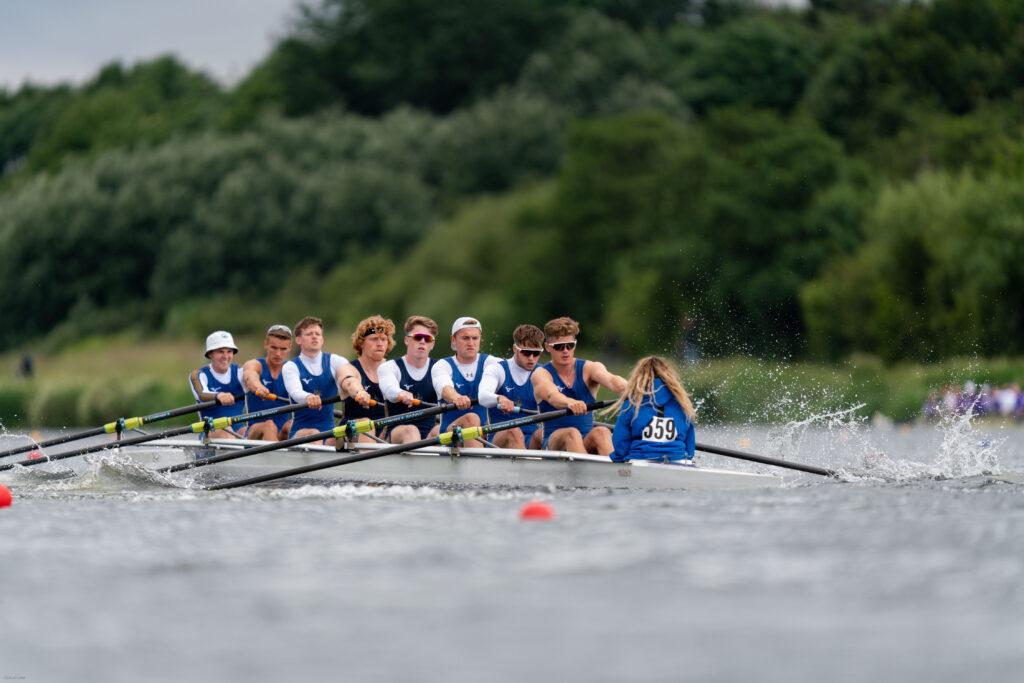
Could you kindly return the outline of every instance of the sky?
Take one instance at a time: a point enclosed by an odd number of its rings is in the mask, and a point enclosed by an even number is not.
[[[284,35],[300,0],[0,0],[0,88],[16,89],[27,79],[35,83],[49,85],[60,82],[81,83],[95,75],[104,64],[120,59],[126,66],[171,52],[189,66],[203,71],[225,84],[233,84],[245,76],[253,66],[269,53],[277,39]]]

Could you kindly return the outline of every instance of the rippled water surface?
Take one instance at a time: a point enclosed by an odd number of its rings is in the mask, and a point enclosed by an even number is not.
[[[118,463],[95,460],[85,476],[65,478],[22,472],[0,474],[15,502],[0,512],[2,607],[0,611],[0,672],[6,679],[88,681],[274,680],[443,681],[1018,681],[1024,662],[1024,431],[963,421],[902,431],[820,421],[771,429],[701,429],[697,441],[850,471],[841,481],[785,470],[782,488],[736,491],[517,490],[348,485],[275,486],[213,493],[169,486]],[[517,513],[524,503],[540,497],[557,512],[553,522],[522,522]],[[773,471],[751,463],[704,455],[704,464],[750,471]]]

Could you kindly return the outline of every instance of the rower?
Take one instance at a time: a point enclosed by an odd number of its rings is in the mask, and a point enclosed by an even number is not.
[[[513,331],[513,356],[486,367],[479,389],[480,404],[488,408],[491,425],[515,418],[514,411],[516,407],[536,411],[538,406],[534,396],[531,378],[542,352],[544,336],[542,331],[534,325],[522,324]],[[542,434],[537,423],[496,432],[492,441],[498,447],[519,449],[530,448],[535,450],[541,448]]]
[[[451,345],[456,354],[434,365],[431,374],[436,394],[448,403],[454,404],[457,408],[442,415],[440,431],[445,432],[455,427],[463,429],[483,425],[487,420],[487,412],[485,407],[471,405],[472,400],[478,398],[479,384],[488,365],[497,363],[497,359],[487,354],[479,353],[482,331],[479,321],[471,317],[459,317],[452,326]],[[475,439],[464,442],[467,447],[479,447],[481,443]]]
[[[644,460],[675,462],[691,462],[695,449],[694,423],[695,409],[676,372],[663,357],[649,356],[639,361],[632,371],[623,394],[609,410],[619,410],[613,433],[614,452],[610,455],[613,461]]]
[[[220,405],[200,411],[199,415],[202,419],[239,416],[244,412],[244,404],[235,402],[234,396],[243,394],[242,371],[233,361],[234,356],[238,351],[231,334],[225,331],[215,331],[206,337],[206,346],[205,357],[211,360],[209,364],[195,370],[189,375],[190,387],[197,403],[205,402],[216,399]],[[208,432],[211,438],[238,438],[240,435],[229,429],[218,429]]]
[[[626,386],[625,379],[608,371],[603,363],[575,358],[575,351],[579,329],[578,323],[567,316],[550,320],[545,326],[545,347],[551,355],[551,360],[534,371],[531,380],[540,412],[569,408],[573,415],[548,421],[544,428],[543,449],[606,455],[613,453],[611,433],[607,427],[593,425],[593,417],[586,409],[587,404],[594,402],[600,386],[620,396]]]
[[[339,393],[344,399],[344,416],[346,421],[350,421],[365,418],[376,420],[386,416],[386,408],[379,384],[378,375],[379,368],[385,361],[385,355],[395,347],[394,336],[395,324],[390,320],[376,314],[361,321],[352,336],[353,348],[358,356],[356,360],[342,368],[339,377]],[[360,433],[355,440],[370,442],[375,440],[367,433]]]
[[[291,429],[291,437],[295,438],[333,429],[335,425],[333,405],[322,405],[322,399],[338,396],[338,383],[341,378],[341,369],[349,363],[343,356],[323,352],[324,338],[322,320],[308,315],[295,326],[295,340],[300,350],[298,357],[285,363],[282,370],[285,386],[292,402],[305,404],[308,408],[296,411]],[[330,438],[324,442],[328,445],[334,445],[334,439]]]
[[[414,401],[436,403],[438,398],[431,380],[431,371],[437,359],[430,358],[439,329],[435,321],[425,316],[410,316],[404,324],[406,353],[403,357],[386,361],[380,368],[378,372],[382,394],[387,401],[389,414],[398,415],[425,407],[415,405]],[[395,444],[408,443],[436,436],[439,430],[434,416],[427,416],[410,422],[393,426],[388,433],[388,440]]]
[[[292,346],[292,333],[288,325],[276,324],[268,328],[263,345],[266,356],[247,361],[242,367],[243,373],[243,385],[246,391],[247,412],[252,413],[278,407],[282,404],[269,398],[270,393],[287,401],[288,393],[284,383],[282,370]],[[288,436],[291,425],[291,415],[283,414],[255,423],[250,423],[246,434],[249,439],[272,441],[285,440]]]

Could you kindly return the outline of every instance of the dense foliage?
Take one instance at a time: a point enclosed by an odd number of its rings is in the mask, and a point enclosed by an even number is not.
[[[484,318],[490,333],[568,313],[581,320],[589,343],[628,354],[678,351],[687,338],[706,353],[835,358],[864,351],[891,361],[1024,352],[1024,317],[1013,303],[1024,281],[1020,216],[1024,215],[1024,4],[1009,0],[814,0],[803,10],[739,0],[477,0],[321,0],[304,8],[272,53],[234,88],[226,89],[168,57],[127,67],[114,62],[85,85],[0,91],[0,305],[0,350],[43,336],[56,344],[79,335],[131,328],[200,335],[213,325],[244,331],[262,327],[271,313],[290,321],[310,312],[344,325],[376,310],[397,318],[419,311],[445,320],[467,312]]]

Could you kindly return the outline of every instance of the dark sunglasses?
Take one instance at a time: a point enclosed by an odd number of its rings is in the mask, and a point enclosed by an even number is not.
[[[374,334],[378,334],[382,337],[388,337],[387,332],[384,327],[368,328],[363,334],[363,339]]]
[[[429,334],[418,333],[416,334],[410,334],[405,337],[410,338],[414,341],[419,342],[430,343],[434,341],[435,337]]]
[[[549,343],[548,346],[554,350],[560,352],[566,350],[574,350],[576,346],[576,341],[571,342]]]
[[[521,354],[528,357],[539,357],[543,351],[540,349],[527,349],[516,346],[516,350]]]

